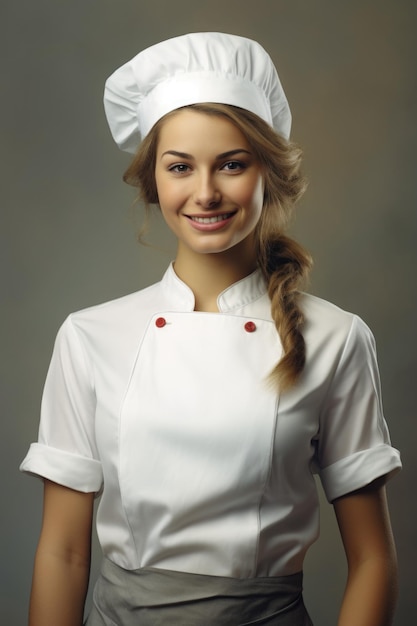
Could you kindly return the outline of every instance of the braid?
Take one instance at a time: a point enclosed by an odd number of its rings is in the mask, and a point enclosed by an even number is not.
[[[296,242],[288,237],[281,235],[267,242],[258,256],[260,268],[268,285],[268,292],[271,302],[271,312],[283,346],[283,356],[271,372],[270,379],[275,385],[279,382],[279,387],[283,390],[290,388],[298,379],[304,367],[306,355],[305,343],[302,331],[304,316],[299,306],[299,290],[302,284],[306,279],[312,264],[309,254]]]

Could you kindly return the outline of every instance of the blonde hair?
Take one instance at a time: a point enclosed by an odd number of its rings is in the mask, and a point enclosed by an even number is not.
[[[305,365],[306,349],[302,331],[304,316],[299,304],[300,290],[308,276],[312,263],[310,255],[297,242],[285,235],[295,204],[305,191],[306,182],[300,171],[302,153],[297,145],[282,138],[265,122],[253,113],[235,106],[208,103],[191,105],[187,108],[207,114],[223,116],[237,126],[246,138],[263,170],[265,186],[263,210],[255,232],[256,250],[259,267],[267,283],[269,297],[271,301],[271,313],[282,343],[283,355],[270,374],[270,380],[282,390],[288,389],[296,383]],[[173,110],[157,122],[141,144],[135,157],[123,176],[125,182],[138,188],[140,198],[144,203],[148,216],[151,204],[158,203],[155,175],[156,154],[160,129],[166,119],[174,115]]]

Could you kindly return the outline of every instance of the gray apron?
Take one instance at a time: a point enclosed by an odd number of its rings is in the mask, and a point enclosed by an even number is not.
[[[144,568],[132,571],[123,569],[105,558],[94,591],[92,610],[85,626],[247,626],[252,624],[261,626],[313,626],[304,606],[302,595],[302,572],[288,576],[241,579],[193,574],[154,568]]]

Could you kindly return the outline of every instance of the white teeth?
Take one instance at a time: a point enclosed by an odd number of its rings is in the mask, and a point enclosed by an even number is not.
[[[222,214],[224,215],[219,215],[211,217],[199,217],[191,216],[192,220],[202,224],[210,224],[225,220],[226,219],[231,215],[229,214]]]

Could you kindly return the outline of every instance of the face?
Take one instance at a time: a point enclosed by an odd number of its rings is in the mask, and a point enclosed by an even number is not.
[[[186,251],[199,254],[220,253],[233,249],[253,245],[253,233],[262,212],[264,183],[261,169],[245,137],[239,129],[225,118],[185,109],[168,118],[161,127],[158,144],[155,171],[156,186],[161,210],[167,224],[176,236],[179,242],[178,253]]]

